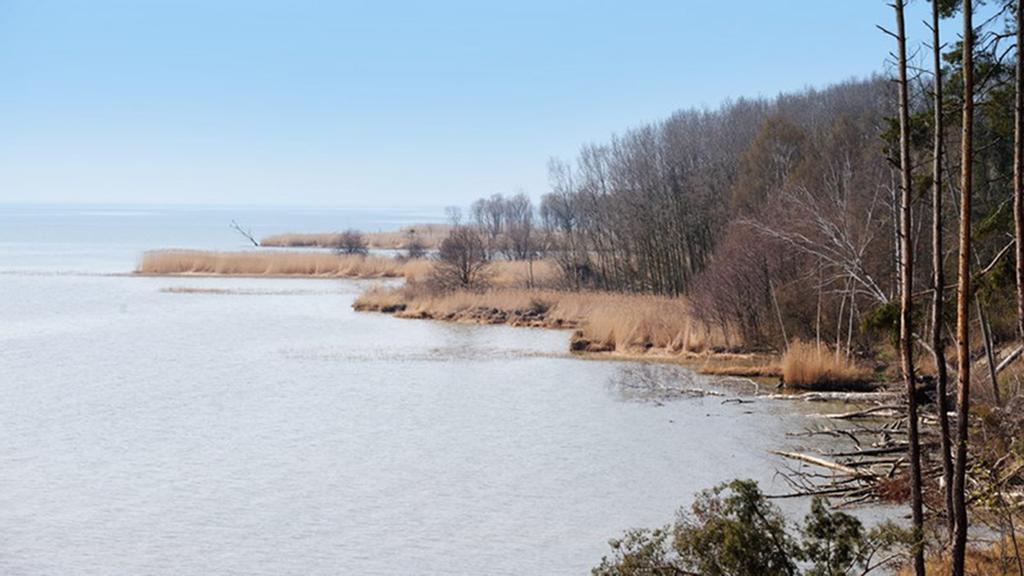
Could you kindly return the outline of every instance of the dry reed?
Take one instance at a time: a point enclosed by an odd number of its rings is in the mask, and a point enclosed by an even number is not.
[[[781,365],[783,379],[787,386],[820,390],[831,389],[846,389],[865,385],[870,382],[871,371],[841,354],[837,354],[826,346],[818,346],[814,344],[797,341],[792,344],[782,358]]]
[[[136,270],[138,274],[155,275],[218,275],[273,276],[338,277],[363,278],[404,277],[408,274],[412,276],[423,271],[424,263],[420,261],[403,261],[391,258],[374,256],[338,255],[332,253],[261,251],[239,252],[221,252],[186,250],[162,250],[146,252]]]
[[[440,243],[449,233],[451,226],[444,224],[423,224],[404,227],[397,231],[363,233],[364,239],[370,248],[385,249],[404,249],[408,247],[409,238],[415,237],[420,243],[423,248],[429,250],[436,249]],[[329,233],[288,233],[269,236],[260,240],[260,245],[264,247],[290,247],[294,248],[303,247],[336,248],[342,246],[342,235],[339,231]]]
[[[570,292],[544,289],[498,288],[480,292],[469,291],[435,292],[414,283],[398,288],[373,288],[359,297],[354,305],[360,309],[393,310],[402,309],[400,316],[411,317],[486,319],[475,312],[490,311],[510,316],[532,311],[542,315],[544,324],[550,326],[574,326],[579,328],[584,338],[621,352],[656,349],[675,353],[686,352],[698,353],[713,347],[724,346],[725,336],[701,326],[693,320],[687,303],[682,300],[662,297],[594,292]]]
[[[1001,542],[994,542],[986,547],[980,546],[969,546],[966,553],[965,564],[965,573],[974,576],[1002,576],[1019,574],[1018,566],[1011,537],[1007,537]],[[926,572],[932,574],[950,574],[952,569],[951,557],[947,554],[941,554],[926,559]],[[899,571],[899,576],[910,576],[914,574],[912,567],[908,566]],[[1018,532],[1018,541],[1023,537]]]

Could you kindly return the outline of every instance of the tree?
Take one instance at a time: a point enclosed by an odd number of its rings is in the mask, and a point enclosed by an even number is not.
[[[406,233],[406,239],[405,246],[406,252],[405,256],[410,259],[416,259],[423,258],[426,254],[426,249],[423,243],[420,239],[415,229],[409,229]]]
[[[338,242],[338,251],[343,254],[352,255],[364,255],[368,253],[368,249],[367,244],[361,232],[353,229],[348,229],[340,234]]]
[[[906,0],[897,0],[893,3],[897,22],[899,106],[901,191],[900,200],[900,350],[902,370],[906,386],[909,473],[912,519],[916,542],[923,538],[923,515],[921,465],[918,412],[913,357],[912,325],[913,269],[914,258],[911,235],[912,227],[912,172],[910,146],[910,121],[907,68],[906,36],[904,10]],[[923,545],[919,543],[914,550],[914,565],[916,576],[924,576],[925,572]]]
[[[531,199],[524,193],[520,192],[504,200],[504,220],[506,241],[503,245],[506,257],[513,260],[532,260],[536,250],[534,235],[534,209]]]
[[[486,273],[488,265],[485,243],[476,230],[468,226],[453,226],[448,236],[440,243],[431,279],[438,287],[445,290],[464,289],[479,289],[486,285]]]
[[[940,0],[932,0],[932,44],[934,73],[933,80],[933,148],[932,171],[932,304],[931,344],[936,368],[936,408],[940,431],[940,446],[948,536],[952,539],[954,527],[952,490],[953,486],[953,471],[950,441],[950,427],[948,413],[947,371],[943,330],[945,281],[943,262],[943,233],[942,190],[944,145],[943,90],[940,32],[940,19],[942,15]]]
[[[965,560],[968,526],[968,515],[966,505],[966,470],[967,466],[970,405],[970,379],[969,304],[971,284],[970,280],[972,179],[974,113],[974,58],[973,0],[964,0],[962,9],[963,13],[962,61],[963,91],[961,145],[961,204],[958,263],[957,320],[957,346],[958,368],[956,456],[955,462],[953,495],[954,513],[953,576],[964,576]]]
[[[1015,34],[1016,38],[1015,75],[1013,180],[1016,254],[1016,269],[1018,335],[1024,339],[1024,3],[1019,0],[1016,2],[1015,17],[1016,25]]]

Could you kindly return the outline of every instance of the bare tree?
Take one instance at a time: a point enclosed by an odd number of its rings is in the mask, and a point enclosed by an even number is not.
[[[910,120],[907,69],[906,35],[904,14],[905,0],[896,0],[893,4],[897,23],[899,107],[899,129],[901,190],[900,201],[900,344],[901,364],[906,386],[909,474],[912,516],[915,544],[913,552],[915,575],[921,576],[925,574],[923,539],[923,514],[920,446],[918,412],[913,357],[912,325],[913,319],[913,250],[911,237],[912,223],[912,172],[910,144]]]
[[[506,240],[504,247],[506,258],[516,260],[531,260],[536,250],[534,235],[534,209],[531,199],[524,193],[520,192],[504,200],[504,220]]]
[[[406,252],[405,256],[410,259],[418,259],[423,258],[426,254],[426,249],[423,243],[420,239],[415,229],[410,228],[406,233],[406,237],[405,246]]]
[[[971,241],[971,211],[973,184],[972,180],[974,112],[974,53],[973,0],[963,0],[963,26],[962,49],[963,85],[961,159],[961,205],[958,264],[957,322],[958,385],[957,402],[957,429],[953,495],[955,524],[953,547],[953,576],[964,576],[968,523],[968,514],[966,504],[966,470],[967,466],[970,402],[970,363],[969,316]]]
[[[343,254],[352,255],[364,255],[368,253],[368,246],[361,232],[354,229],[348,229],[340,234],[338,240],[338,252]]]
[[[1018,335],[1024,339],[1024,2],[1017,0],[1015,15],[1016,24],[1015,91],[1014,146],[1013,167],[1013,179],[1016,255],[1016,267]]]
[[[488,262],[485,244],[476,229],[468,226],[455,226],[440,244],[431,279],[438,287],[445,290],[464,289],[479,289],[486,286]]]
[[[474,202],[470,209],[473,220],[476,224],[485,242],[485,247],[489,258],[502,249],[503,233],[505,229],[505,220],[506,210],[504,198],[499,194],[495,194],[488,198],[481,198]]]
[[[944,296],[945,283],[943,261],[943,232],[942,191],[944,144],[943,87],[940,28],[941,7],[938,0],[932,0],[932,51],[934,71],[933,80],[933,126],[932,191],[932,306],[931,343],[936,369],[936,408],[940,431],[940,446],[948,537],[952,539],[954,530],[953,497],[953,470],[950,441],[950,432],[947,384],[948,378],[945,351],[946,342],[943,336]]]

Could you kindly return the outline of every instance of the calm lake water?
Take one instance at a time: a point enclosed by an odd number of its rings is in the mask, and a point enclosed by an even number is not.
[[[244,248],[244,242],[226,227],[233,217],[263,233],[346,228],[385,229],[440,216],[441,211],[360,211],[35,207],[0,207],[0,573],[7,575],[208,574],[310,575],[359,574],[586,574],[607,551],[606,541],[630,527],[663,525],[699,490],[734,477],[757,478],[768,493],[786,491],[770,449],[794,445],[784,434],[814,424],[805,411],[821,409],[780,402],[723,405],[721,398],[660,399],[637,388],[715,387],[714,382],[677,367],[577,360],[567,354],[567,332],[405,320],[350,310],[365,281],[253,279],[143,278],[127,276],[143,249],[169,247]],[[786,506],[802,511],[807,503],[787,501]]]

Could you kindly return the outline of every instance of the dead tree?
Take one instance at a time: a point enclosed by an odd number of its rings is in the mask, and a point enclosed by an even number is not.
[[[1016,8],[1016,32],[1015,110],[1013,176],[1016,255],[1017,310],[1018,316],[1018,335],[1024,339],[1024,3],[1018,1]]]
[[[911,235],[912,169],[911,163],[910,140],[909,88],[907,74],[906,35],[904,14],[905,0],[897,0],[893,3],[897,22],[899,109],[901,193],[900,200],[900,348],[902,369],[906,386],[909,474],[913,528],[915,533],[914,564],[916,576],[924,576],[925,571],[923,547],[920,541],[923,536],[923,515],[920,443],[918,431],[918,412],[913,357],[912,297],[913,293],[913,251]]]
[[[971,224],[974,109],[974,67],[973,58],[974,40],[972,0],[965,0],[963,4],[963,31],[962,48],[963,84],[961,160],[961,204],[958,264],[957,320],[958,389],[957,394],[957,424],[956,453],[953,496],[954,508],[953,576],[964,576],[968,523],[968,515],[966,505],[966,470],[967,466],[970,386],[969,300],[970,292]]]
[[[940,432],[940,445],[948,536],[952,539],[954,527],[953,521],[952,482],[953,471],[950,440],[947,387],[948,375],[945,353],[945,340],[943,336],[944,299],[943,240],[942,191],[942,166],[944,151],[943,87],[941,53],[942,47],[940,36],[940,8],[938,0],[932,0],[932,39],[934,75],[933,80],[933,124],[932,203],[932,311],[931,342],[936,368],[936,407]]]
[[[231,228],[235,230],[250,242],[257,248],[261,245],[252,233],[251,229],[245,229],[240,226],[235,220],[231,220]]]

